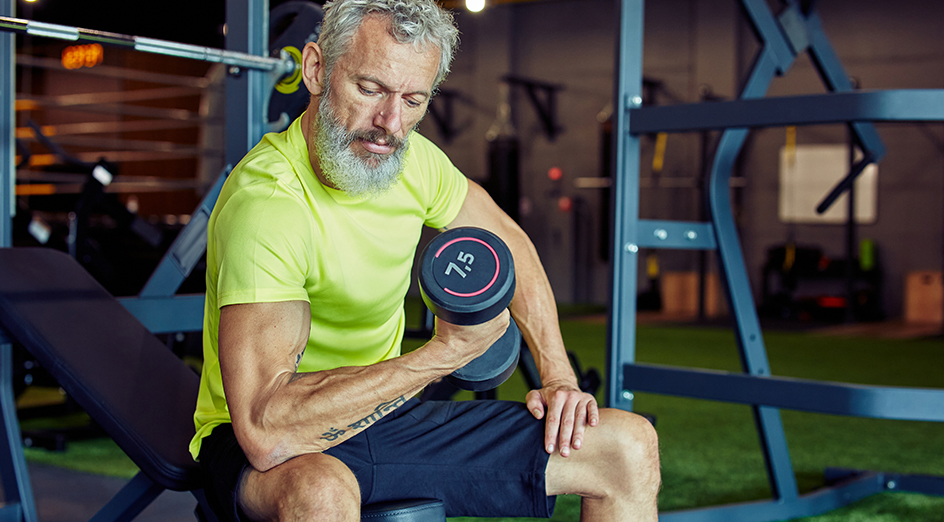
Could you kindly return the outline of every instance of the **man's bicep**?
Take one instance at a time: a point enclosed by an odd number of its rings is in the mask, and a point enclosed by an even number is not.
[[[304,301],[283,301],[285,302],[239,304],[226,306],[221,309],[219,329],[219,354],[222,377],[228,405],[233,419],[251,420],[265,404],[294,373],[308,340],[310,328],[310,305]]]
[[[498,206],[487,192],[478,184],[470,180],[467,195],[457,215],[445,228],[449,229],[464,226],[473,226],[490,230],[507,242],[523,234],[519,226]]]

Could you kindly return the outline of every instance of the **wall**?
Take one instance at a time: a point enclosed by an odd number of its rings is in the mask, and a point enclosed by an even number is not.
[[[901,316],[905,273],[917,270],[940,270],[942,266],[944,209],[944,124],[877,124],[879,134],[887,149],[887,155],[879,165],[878,219],[875,224],[858,226],[859,237],[876,241],[884,273],[885,312],[892,317]],[[944,13],[940,4],[911,0],[894,4],[872,0],[860,2],[841,1],[821,2],[819,11],[826,31],[847,72],[863,89],[944,88]],[[745,215],[751,217],[741,221],[746,257],[753,276],[757,276],[768,246],[785,241],[791,230],[777,221],[776,213],[764,210],[777,208],[777,150],[784,142],[784,129],[755,131],[751,151],[744,160],[744,172],[750,183],[745,197]],[[799,243],[819,245],[832,258],[843,257],[845,245],[843,226],[797,226],[792,232]],[[775,82],[770,95],[788,95],[822,91],[816,73],[810,62],[804,56],[787,75]],[[798,128],[798,143],[844,143],[848,134],[842,125]]]
[[[485,133],[496,117],[499,78],[511,74],[563,85],[556,108],[564,131],[552,141],[542,133],[534,110],[521,91],[513,91],[514,120],[522,146],[521,185],[527,213],[519,221],[535,240],[559,300],[604,303],[608,297],[609,265],[600,253],[607,229],[605,191],[573,187],[577,178],[601,175],[601,120],[611,108],[616,41],[616,4],[609,0],[571,0],[495,5],[478,14],[458,13],[463,45],[444,89],[459,91],[467,101],[456,105],[455,119],[463,131],[450,143],[445,143],[428,120],[420,130],[441,144],[463,171],[480,182],[487,176]],[[876,240],[885,274],[886,313],[900,316],[905,272],[942,267],[944,209],[944,124],[885,124],[878,127],[889,153],[879,169],[878,223],[860,227],[859,236]],[[736,2],[719,0],[659,0],[646,4],[644,76],[663,82],[653,102],[663,104],[698,101],[706,91],[724,98],[732,98],[757,46]],[[943,88],[944,82],[944,7],[937,3],[905,0],[891,4],[880,1],[831,0],[817,3],[824,27],[848,73],[864,88]],[[841,226],[808,225],[788,227],[777,220],[779,150],[785,141],[783,128],[753,131],[739,168],[745,186],[733,189],[746,260],[756,290],[767,250],[792,235],[801,243],[819,245],[831,257],[843,256],[845,235]],[[679,134],[668,138],[665,166],[661,173],[652,173],[653,137],[643,137],[641,213],[644,218],[697,220],[701,200],[695,187],[702,164],[702,140],[699,134]],[[802,55],[785,77],[775,80],[770,95],[815,93],[824,91],[811,64]],[[843,126],[800,127],[798,143],[845,143],[846,132]],[[561,192],[583,203],[577,216],[559,211],[546,171],[556,165],[564,172]],[[663,270],[694,270],[698,263],[695,252],[663,252],[659,252]]]
[[[521,88],[512,89],[513,120],[521,146],[520,184],[523,197],[521,224],[534,239],[560,301],[606,301],[609,274],[601,238],[606,199],[600,190],[574,188],[574,179],[601,175],[601,123],[597,117],[611,109],[615,39],[615,5],[611,1],[589,0],[581,2],[549,2],[497,6],[477,14],[458,13],[462,42],[453,72],[442,88],[458,90],[475,103],[458,105],[456,121],[466,126],[460,136],[450,144],[443,144],[427,120],[422,131],[439,142],[459,167],[472,178],[482,182],[488,177],[486,132],[496,119],[500,79],[507,74],[564,86],[556,98],[557,120],[563,131],[553,140],[543,132],[536,110]],[[575,202],[575,212],[559,211],[557,195],[570,196]],[[558,185],[547,178],[551,167],[561,168],[564,177]]]

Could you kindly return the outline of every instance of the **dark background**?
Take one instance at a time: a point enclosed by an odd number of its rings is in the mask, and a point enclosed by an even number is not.
[[[223,48],[224,44],[222,28],[225,21],[226,0],[174,0],[152,1],[108,0],[41,0],[31,3],[17,0],[17,17],[58,24],[138,36],[169,40],[191,44]],[[269,0],[270,9],[286,0]]]

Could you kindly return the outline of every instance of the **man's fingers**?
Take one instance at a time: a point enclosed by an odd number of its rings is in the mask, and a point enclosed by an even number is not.
[[[545,403],[543,398],[539,391],[533,390],[526,395],[526,404],[529,410],[535,418],[539,420],[543,418],[545,410]]]
[[[599,425],[599,410],[598,405],[595,398],[594,399],[591,395],[591,399],[588,405],[587,411],[588,413],[588,420],[589,426],[593,427]]]
[[[559,393],[558,400],[563,403],[562,415],[559,430],[559,444],[561,456],[566,457],[570,455],[571,448],[573,447],[573,439],[575,427],[577,420],[576,410],[577,408],[577,398],[569,393]]]
[[[539,391],[531,391],[527,396],[527,407],[537,419],[545,418],[545,450],[552,455],[556,450],[565,458],[574,450],[582,448],[585,431],[588,426],[596,426],[599,422],[599,411],[594,397],[580,391],[559,389],[554,390],[545,388]]]
[[[547,452],[553,454],[556,448],[564,406],[564,401],[559,400],[559,395],[563,392],[554,392],[548,401],[547,408],[547,412],[545,430],[545,447]]]
[[[573,447],[575,450],[582,448],[584,434],[590,417],[589,408],[595,401],[588,400],[585,405],[583,400],[576,408],[575,427],[573,437]]]

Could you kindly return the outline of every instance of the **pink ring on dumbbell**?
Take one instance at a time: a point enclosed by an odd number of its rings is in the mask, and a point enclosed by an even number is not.
[[[459,293],[444,287],[443,290],[448,293],[457,297],[473,297],[481,294],[488,290],[494,284],[498,277],[500,270],[500,263],[498,254],[491,245],[480,239],[472,237],[458,237],[444,244],[436,253],[434,257],[438,258],[443,250],[454,243],[465,240],[475,241],[484,245],[491,251],[495,259],[496,266],[494,275],[490,282],[483,288],[473,293]]]

